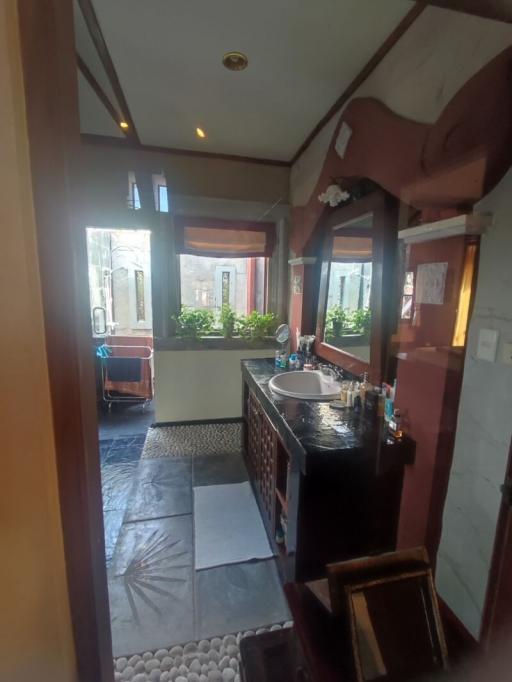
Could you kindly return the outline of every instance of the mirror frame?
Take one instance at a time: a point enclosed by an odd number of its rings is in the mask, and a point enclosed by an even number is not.
[[[395,285],[395,268],[397,249],[398,215],[399,201],[381,189],[351,203],[328,212],[320,228],[325,233],[322,251],[317,313],[315,352],[318,356],[341,367],[355,375],[361,375],[368,371],[370,381],[375,384],[379,384],[385,379],[390,336],[394,326],[396,316]],[[346,226],[342,233],[348,236],[371,236],[373,241],[372,246],[372,280],[370,298],[372,317],[370,337],[370,361],[367,362],[348,352],[323,341],[333,237],[336,227]],[[372,215],[372,228],[367,230],[363,228],[350,230],[350,224],[367,215]]]

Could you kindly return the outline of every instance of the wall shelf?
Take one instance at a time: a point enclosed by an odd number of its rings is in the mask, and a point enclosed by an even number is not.
[[[403,240],[407,243],[416,243],[462,235],[477,235],[484,234],[492,222],[492,214],[484,213],[472,213],[470,214],[462,214],[454,217],[401,230],[398,233],[398,238]]]

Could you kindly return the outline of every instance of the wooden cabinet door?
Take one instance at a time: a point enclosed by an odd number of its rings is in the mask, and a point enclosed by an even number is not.
[[[260,449],[259,489],[263,510],[266,515],[266,519],[272,532],[274,527],[275,498],[275,467],[277,443],[277,435],[273,426],[270,421],[262,411],[261,413],[260,426],[261,442]]]
[[[261,414],[259,404],[251,391],[248,400],[248,442],[247,446],[248,462],[250,470],[249,475],[254,481],[258,481],[260,476],[259,468],[260,452],[261,447],[260,428]]]

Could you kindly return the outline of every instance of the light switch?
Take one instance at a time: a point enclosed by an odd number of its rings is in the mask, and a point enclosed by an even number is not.
[[[512,342],[508,341],[503,343],[501,354],[501,359],[504,364],[512,365]]]
[[[496,358],[497,349],[499,334],[498,330],[486,329],[481,329],[479,333],[476,357],[479,359],[491,362],[495,362]]]

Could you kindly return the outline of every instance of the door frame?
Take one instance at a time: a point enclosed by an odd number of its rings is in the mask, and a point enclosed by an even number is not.
[[[72,0],[18,0],[18,9],[33,199],[38,245],[38,251],[59,488],[59,496],[65,551],[69,599],[79,682],[111,682],[113,675],[112,649],[103,527],[100,466],[98,447],[93,357],[90,340],[92,336],[89,309],[85,230],[81,216],[76,165],[80,150],[78,95]]]

